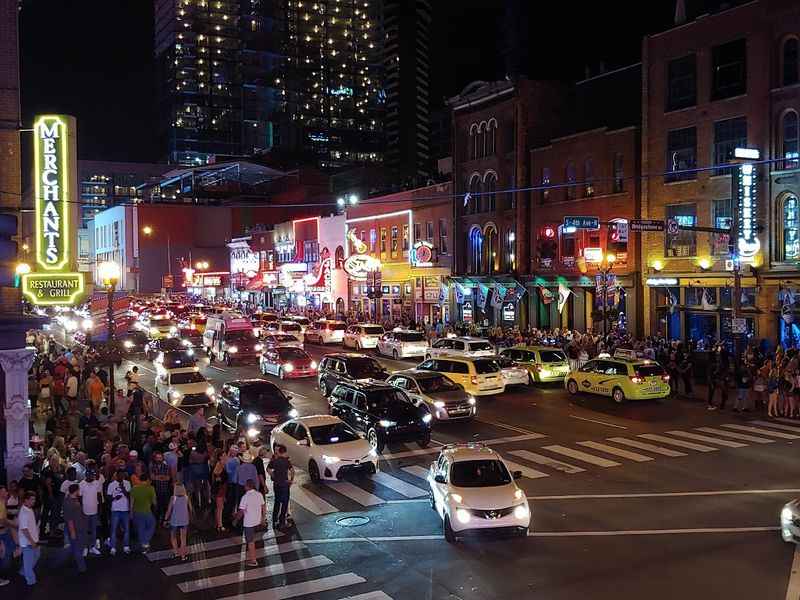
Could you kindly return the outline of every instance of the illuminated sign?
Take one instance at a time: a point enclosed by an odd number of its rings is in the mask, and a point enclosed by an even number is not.
[[[356,254],[349,257],[344,263],[344,271],[353,278],[360,280],[366,280],[369,272],[378,270],[382,267],[380,260],[365,254]]]
[[[652,287],[678,286],[678,279],[676,278],[660,277],[662,278],[646,278],[646,285]]]
[[[75,304],[84,293],[84,277],[82,273],[66,272],[71,267],[70,246],[71,237],[70,202],[74,196],[73,183],[74,159],[71,155],[70,118],[59,115],[45,115],[37,118],[34,124],[34,163],[36,271],[23,275],[21,280],[22,292],[33,303],[39,305],[60,305]]]
[[[367,245],[361,240],[357,236],[355,230],[352,229],[347,231],[347,237],[351,242],[355,250],[358,254],[363,254],[367,252]]]
[[[230,255],[230,272],[234,273],[245,272],[243,273],[253,272],[257,272],[259,268],[259,257],[258,253],[252,251],[248,246],[231,248]]]
[[[589,247],[584,249],[583,254],[587,262],[597,263],[601,262],[603,257],[602,248]]]
[[[411,265],[417,267],[432,267],[433,265],[432,259],[433,255],[433,245],[427,241],[419,241],[414,243],[411,254]]]
[[[755,165],[750,164],[742,164],[736,170],[736,175],[734,184],[738,202],[738,213],[739,227],[738,248],[740,256],[743,260],[750,259],[760,250],[760,242],[757,235],[757,181]]]
[[[516,320],[516,306],[514,302],[503,303],[502,310],[502,320],[512,322]]]

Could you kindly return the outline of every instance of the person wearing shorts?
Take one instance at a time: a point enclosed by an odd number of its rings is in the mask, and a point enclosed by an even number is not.
[[[187,495],[185,487],[181,484],[174,485],[174,492],[169,504],[165,518],[165,524],[169,524],[171,531],[170,536],[174,557],[178,557],[182,560],[188,560],[188,553],[187,538],[188,528],[191,516],[191,504]]]
[[[263,494],[256,489],[257,485],[255,479],[248,479],[245,484],[245,493],[242,497],[239,504],[239,512],[238,516],[243,519],[243,526],[246,545],[247,560],[246,565],[249,567],[257,567],[258,563],[256,559],[255,534],[256,528],[264,523],[266,518],[266,506]]]

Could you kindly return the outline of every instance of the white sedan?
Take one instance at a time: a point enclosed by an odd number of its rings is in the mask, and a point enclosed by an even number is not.
[[[506,385],[529,385],[530,381],[530,378],[528,370],[514,361],[504,356],[497,356],[495,358],[501,368],[502,375]]]
[[[357,324],[347,328],[343,336],[342,345],[345,348],[352,348],[356,350],[375,348],[379,339],[385,332],[383,327],[379,325],[369,324]]]
[[[270,447],[274,449],[277,443],[285,446],[291,462],[296,466],[307,471],[311,480],[317,482],[323,479],[332,480],[341,479],[350,474],[374,474],[378,468],[378,456],[367,440],[362,437],[352,428],[337,417],[329,415],[316,415],[292,419],[274,428],[271,433]]]
[[[196,408],[200,406],[216,406],[216,392],[214,387],[199,371],[199,367],[181,368],[169,370],[162,381],[157,379],[157,391],[158,397],[173,406],[184,408]]]
[[[425,357],[428,347],[428,343],[423,332],[407,330],[394,330],[383,335],[378,341],[376,347],[377,353],[386,356],[390,356],[395,359],[411,357]]]

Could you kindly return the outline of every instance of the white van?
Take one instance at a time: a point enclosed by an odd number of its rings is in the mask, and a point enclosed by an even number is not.
[[[250,320],[235,312],[226,312],[218,315],[208,317],[203,335],[203,345],[211,361],[218,359],[225,361],[229,366],[235,362],[240,362],[249,360],[258,361],[263,346],[255,335]]]

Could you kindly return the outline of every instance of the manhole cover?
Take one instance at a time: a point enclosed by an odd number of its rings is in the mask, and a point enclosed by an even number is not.
[[[354,527],[361,526],[365,525],[370,522],[369,518],[362,516],[352,516],[340,518],[336,521],[340,526],[347,527]]]

